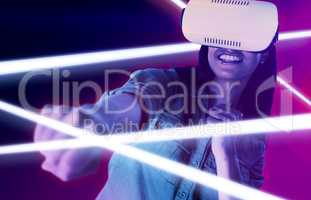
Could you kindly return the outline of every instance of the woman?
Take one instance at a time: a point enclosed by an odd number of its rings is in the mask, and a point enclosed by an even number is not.
[[[263,82],[272,77],[276,78],[276,61],[275,48],[273,44],[263,52],[249,52],[202,46],[199,56],[199,66],[193,70],[189,69],[171,69],[167,70],[155,69],[148,69],[135,72],[124,86],[104,95],[97,103],[97,112],[92,114],[84,112],[88,106],[84,106],[68,114],[57,113],[47,115],[67,122],[76,126],[82,126],[83,121],[92,119],[94,123],[104,123],[111,127],[115,124],[127,125],[125,118],[135,124],[139,124],[141,129],[150,129],[171,127],[196,123],[210,123],[255,118],[259,118],[258,109],[269,115],[271,109],[273,94],[273,89],[265,92],[256,99],[256,90]],[[265,139],[261,134],[256,136],[220,137],[182,141],[175,141],[134,145],[137,147],[168,158],[218,175],[259,189],[263,181],[263,170]],[[137,200],[154,199],[233,199],[231,197],[189,181],[118,155],[112,155],[109,166],[109,179],[97,199],[102,200],[110,199],[114,200],[133,199]],[[101,157],[102,150],[96,148],[85,150],[72,150],[50,153],[42,152],[45,158],[42,168],[50,172],[65,181],[94,172],[97,167]],[[68,137],[45,128],[38,126],[35,132],[35,141],[64,138]],[[185,94],[185,90],[189,95],[186,100],[183,96],[173,96],[177,94]],[[47,108],[43,108],[42,114],[47,113]],[[195,87],[190,86],[195,80]],[[116,112],[107,112],[107,110]]]

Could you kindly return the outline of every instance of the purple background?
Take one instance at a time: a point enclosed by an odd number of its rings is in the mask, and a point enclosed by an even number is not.
[[[114,3],[100,4],[99,11],[94,13],[90,6],[82,4],[77,8],[66,11],[71,5],[37,5],[35,1],[30,5],[7,5],[7,8],[13,9],[12,14],[8,9],[0,14],[5,16],[1,22],[4,31],[1,43],[3,48],[2,60],[15,57],[23,57],[85,51],[101,49],[108,49],[157,44],[173,43],[183,41],[178,25],[179,17],[179,11],[174,5],[163,0],[153,1],[125,1],[121,4]],[[28,155],[0,156],[0,199],[77,199],[93,199],[103,186],[107,178],[106,169],[109,152],[105,156],[101,168],[97,174],[69,183],[63,183],[39,168],[42,157],[35,153]],[[310,199],[311,160],[309,154],[311,150],[311,140],[310,131],[285,135],[269,136],[266,158],[264,190],[291,199],[298,199],[305,200]],[[278,44],[278,67],[280,71],[291,66],[293,67],[293,79],[291,84],[311,98],[310,78],[311,72],[309,60],[311,55],[311,38],[305,39],[282,42]],[[280,18],[280,31],[289,31],[311,29],[311,2],[307,0],[274,1],[279,8]],[[31,141],[33,125],[11,116],[1,113],[1,144],[9,144]],[[155,66],[168,67],[172,65],[180,66],[194,64],[196,60],[196,54],[185,54],[177,56],[171,56],[118,63],[116,65]],[[6,78],[0,77],[0,89],[3,99],[18,104],[16,97],[17,83],[23,75],[17,75]],[[39,106],[50,102],[44,92],[50,91],[48,81],[39,79],[33,82],[31,86],[32,102]],[[81,69],[73,70],[73,79],[85,80],[85,76],[90,80],[95,80],[99,83],[104,83],[99,72],[104,72],[97,66],[81,75],[81,71],[87,69],[82,67]],[[293,98],[293,114],[310,112],[311,108],[300,100]],[[276,92],[273,113],[279,116],[280,98],[280,93],[285,91],[280,86]],[[59,19],[52,14],[55,8],[63,18]],[[122,84],[122,82],[115,80],[115,86]],[[48,7],[51,13],[42,12]],[[99,6],[91,4],[94,8]],[[65,9],[58,9],[58,6]]]

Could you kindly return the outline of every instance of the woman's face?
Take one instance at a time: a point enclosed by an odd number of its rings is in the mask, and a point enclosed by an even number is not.
[[[262,60],[262,53],[258,53],[242,51],[226,49],[222,48],[209,47],[208,54],[208,58],[210,66],[217,78],[227,80],[239,80],[250,77],[250,75],[254,72],[256,68]]]

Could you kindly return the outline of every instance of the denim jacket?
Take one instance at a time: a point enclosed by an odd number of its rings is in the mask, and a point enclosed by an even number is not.
[[[154,168],[114,153],[109,163],[108,181],[98,196],[96,200],[192,200],[196,199],[205,200],[217,199],[218,195],[217,191],[199,185],[195,183],[164,171]],[[210,173],[217,174],[214,156],[211,150],[211,138],[182,141],[178,141],[160,142],[144,144],[135,144],[133,146],[153,153],[164,157]],[[241,183],[257,188],[261,186],[263,182],[262,172],[263,168],[265,143],[261,137],[251,136],[244,136],[239,143],[241,150],[237,152],[237,157],[242,178]],[[148,83],[155,81],[159,82],[165,85],[172,81],[178,80],[179,76],[174,69],[165,70],[161,69],[147,69],[137,71],[132,74],[130,79],[122,87],[112,91],[108,95],[126,93],[136,95],[138,91]],[[156,129],[170,127],[183,123],[182,114],[173,114],[163,109],[162,112],[147,115],[147,125],[144,129]],[[163,99],[154,99],[144,99],[144,103],[147,108],[151,110],[160,110],[163,106]],[[144,90],[148,94],[154,95],[159,93],[158,88],[150,86]],[[166,89],[167,96],[178,92],[178,88],[171,87]],[[178,107],[181,103],[178,99],[171,102],[172,106]]]

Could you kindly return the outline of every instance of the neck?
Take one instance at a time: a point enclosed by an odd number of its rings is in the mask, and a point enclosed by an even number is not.
[[[214,105],[224,104],[228,108],[232,107],[236,107],[249,79],[250,78],[246,78],[239,80],[232,80],[222,79],[216,78],[215,80],[218,86],[218,88],[213,87],[211,88],[212,92],[217,94],[221,94],[220,97],[215,100]]]

